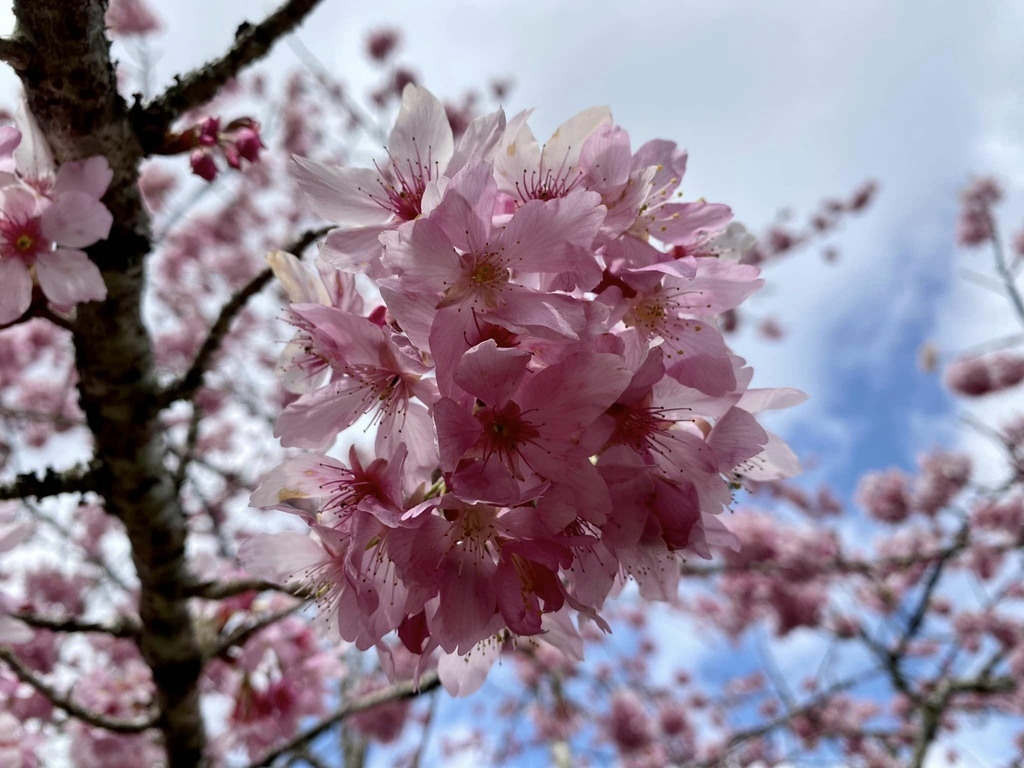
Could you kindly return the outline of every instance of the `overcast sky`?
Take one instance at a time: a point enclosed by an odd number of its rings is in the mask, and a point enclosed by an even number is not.
[[[849,221],[837,239],[843,258],[829,267],[809,252],[770,272],[764,298],[753,305],[776,312],[789,335],[779,344],[740,342],[740,351],[756,366],[755,385],[793,385],[806,390],[813,398],[782,426],[796,445],[823,455],[821,473],[848,490],[860,469],[894,463],[909,465],[920,450],[946,438],[951,406],[934,377],[917,372],[914,356],[922,340],[935,338],[947,352],[1015,329],[1000,298],[956,277],[964,258],[953,253],[953,225],[958,191],[973,173],[995,173],[1018,189],[1024,184],[1024,81],[1024,4],[1013,0],[960,2],[913,0],[676,0],[672,2],[425,0],[357,2],[325,1],[298,33],[305,45],[359,93],[368,77],[361,48],[366,31],[386,23],[401,28],[407,39],[401,55],[421,73],[424,84],[444,98],[507,75],[517,83],[505,109],[538,108],[532,123],[542,141],[558,123],[586,106],[606,103],[637,145],[653,137],[674,139],[691,152],[685,194],[731,204],[738,218],[756,230],[784,206],[807,214],[824,195],[845,195],[866,178],[878,179],[882,192],[867,215]],[[167,24],[158,72],[163,81],[228,47],[237,24],[273,6],[232,0],[164,0],[152,3]],[[283,45],[272,60],[279,66],[298,66],[294,53]],[[1010,208],[1005,222],[1024,226],[1024,207]]]

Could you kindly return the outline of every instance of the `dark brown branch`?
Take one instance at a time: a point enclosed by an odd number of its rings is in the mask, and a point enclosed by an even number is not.
[[[40,499],[67,493],[83,493],[97,490],[97,472],[92,468],[77,466],[67,470],[57,471],[49,467],[41,477],[33,473],[17,474],[12,480],[0,485],[0,500],[22,499],[29,497]]]
[[[229,330],[232,323],[250,299],[260,292],[271,280],[274,275],[268,266],[252,278],[247,284],[237,291],[223,307],[186,374],[177,382],[168,387],[160,396],[159,401],[161,407],[166,407],[179,400],[190,399],[201,386],[205,375]],[[328,227],[312,230],[308,230],[287,247],[287,251],[298,255],[328,231]]]
[[[302,748],[316,739],[332,727],[342,722],[350,716],[389,702],[413,698],[437,688],[440,683],[437,673],[432,670],[422,676],[417,687],[412,681],[403,682],[358,698],[344,705],[315,725],[302,732],[280,747],[268,753],[259,761],[251,764],[249,768],[266,768],[281,756]]]
[[[140,654],[151,670],[167,768],[207,767],[205,725],[200,707],[198,685],[203,658],[184,589],[187,578],[185,562],[186,522],[166,459],[165,431],[156,407],[158,391],[152,339],[141,312],[147,257],[151,249],[150,222],[138,188],[139,166],[145,155],[127,106],[120,96],[105,25],[103,0],[68,2],[13,0],[19,33],[35,51],[31,65],[19,73],[28,104],[58,163],[101,154],[106,158],[114,175],[103,200],[114,220],[108,238],[87,249],[89,256],[99,268],[108,292],[105,301],[79,304],[72,326],[80,405],[92,433],[95,459],[101,468],[98,491],[103,497],[105,511],[123,522],[131,547],[131,558],[139,579],[138,606],[141,629],[136,639]]]
[[[286,586],[260,579],[239,579],[227,582],[204,582],[186,586],[186,594],[191,597],[196,597],[209,600],[221,600],[237,596],[247,592],[276,591],[299,597],[305,597],[305,589],[301,586]]]
[[[14,613],[13,616],[31,627],[64,633],[100,633],[116,637],[127,638],[133,637],[138,634],[140,627],[139,618],[132,616],[123,616],[115,621],[107,623],[99,622],[84,622],[68,618],[56,618],[30,613]]]
[[[0,38],[0,60],[6,63],[17,72],[27,69],[31,65],[33,53],[31,46],[27,44],[24,40],[16,38]]]
[[[303,603],[297,603],[291,607],[257,617],[251,621],[240,626],[226,636],[218,640],[215,647],[210,651],[210,658],[223,658],[232,648],[242,646],[255,634],[261,630],[291,615],[303,607]]]
[[[203,105],[215,97],[221,88],[248,66],[264,57],[278,40],[295,29],[318,4],[321,0],[288,0],[260,24],[243,23],[236,31],[234,46],[219,59],[212,61],[184,76],[176,78],[176,83],[150,104],[135,113],[136,131],[146,153],[150,154],[161,147],[173,122],[185,112]]]
[[[8,648],[0,646],[0,660],[7,664],[21,681],[30,686],[46,698],[56,707],[69,715],[90,725],[118,733],[127,734],[139,733],[153,728],[157,721],[157,713],[151,712],[142,718],[132,719],[112,718],[92,711],[77,704],[69,698],[61,694],[53,687],[40,678],[17,658]]]

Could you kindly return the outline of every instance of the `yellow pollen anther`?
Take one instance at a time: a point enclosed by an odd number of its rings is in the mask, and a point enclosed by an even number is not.
[[[29,234],[21,234],[14,243],[16,249],[22,252],[27,252],[34,246],[34,240]]]

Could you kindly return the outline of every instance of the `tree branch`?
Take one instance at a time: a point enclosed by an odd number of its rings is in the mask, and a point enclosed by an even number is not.
[[[13,8],[21,33],[35,51],[30,67],[19,73],[28,105],[59,164],[94,155],[105,156],[113,175],[103,201],[113,217],[109,237],[88,248],[88,255],[100,271],[108,293],[104,301],[79,304],[72,326],[80,405],[92,435],[105,511],[123,522],[131,548],[131,560],[139,579],[138,606],[141,629],[134,641],[153,676],[154,700],[168,768],[206,768],[206,732],[198,695],[203,657],[183,587],[188,579],[185,557],[186,521],[166,458],[165,430],[155,406],[160,388],[157,380],[152,337],[141,315],[147,257],[151,249],[150,222],[138,186],[139,167],[145,154],[127,105],[119,93],[104,18],[107,3],[100,0],[49,2],[14,0]]]
[[[301,602],[287,608],[260,616],[247,623],[240,626],[223,638],[218,640],[214,648],[210,650],[209,658],[223,658],[231,648],[243,645],[255,634],[261,630],[291,615],[304,606]]]
[[[122,638],[132,638],[140,632],[140,624],[138,618],[133,616],[123,616],[110,623],[94,622],[82,622],[75,619],[64,618],[60,619],[29,613],[13,613],[13,617],[32,627],[63,633],[100,633]]]
[[[252,278],[247,284],[237,291],[223,307],[186,374],[177,382],[169,386],[160,396],[158,401],[162,409],[179,400],[190,399],[201,386],[205,374],[228,332],[233,321],[251,298],[261,291],[271,280],[274,274],[268,266]],[[284,250],[298,255],[329,230],[325,227],[306,231]]]
[[[17,72],[23,71],[29,67],[31,63],[33,54],[32,48],[23,39],[9,38],[0,38],[0,60],[6,63]]]
[[[221,600],[233,597],[248,592],[272,591],[281,592],[298,597],[306,597],[306,591],[304,587],[296,585],[291,587],[260,579],[238,579],[233,581],[223,582],[210,581],[198,583],[186,586],[186,594],[191,597],[195,597],[209,600]]]
[[[236,31],[234,46],[221,57],[177,79],[176,83],[144,109],[133,109],[137,134],[147,155],[157,150],[164,142],[168,131],[174,121],[184,113],[206,103],[215,97],[223,85],[235,77],[246,67],[264,57],[278,40],[296,28],[321,0],[286,0],[286,2],[259,24],[242,23]]]
[[[315,725],[300,733],[284,745],[266,754],[261,760],[250,765],[249,768],[267,768],[278,758],[288,753],[304,747],[332,727],[350,716],[389,702],[413,698],[437,688],[440,683],[438,675],[434,670],[422,676],[417,687],[412,681],[406,681],[356,699],[344,705]]]
[[[77,466],[70,469],[58,472],[51,468],[47,469],[41,477],[33,473],[25,473],[17,475],[10,481],[0,486],[0,500],[9,500],[33,497],[40,499],[67,493],[83,493],[97,490],[97,471],[90,467]]]
[[[152,711],[143,718],[135,719],[112,718],[92,711],[77,704],[57,691],[21,662],[8,648],[0,646],[0,660],[6,663],[21,681],[29,685],[51,702],[54,706],[71,716],[90,725],[118,733],[127,734],[139,733],[153,728],[157,721],[157,713]]]

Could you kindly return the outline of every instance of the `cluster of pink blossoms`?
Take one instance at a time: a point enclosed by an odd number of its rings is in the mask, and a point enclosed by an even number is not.
[[[22,115],[23,131],[11,126],[0,127],[0,325],[11,323],[23,315],[31,307],[34,281],[46,299],[58,308],[66,310],[81,302],[106,299],[106,288],[98,268],[81,249],[107,237],[112,224],[112,215],[100,201],[112,180],[112,172],[105,158],[99,156],[55,166],[45,139],[30,116]]]
[[[376,647],[388,658],[390,632],[423,661],[440,649],[439,672],[449,691],[465,694],[477,688],[506,640],[538,637],[574,655],[580,651],[578,622],[593,621],[603,628],[602,605],[632,577],[644,598],[670,601],[676,594],[681,556],[710,557],[709,546],[736,543],[718,517],[743,479],[770,480],[793,475],[799,466],[786,444],[756,423],[756,412],[797,404],[804,396],[792,389],[747,389],[753,371],[728,349],[716,324],[717,314],[733,309],[762,285],[757,267],[738,263],[746,238],[726,205],[679,200],[687,154],[670,141],[652,140],[635,151],[606,108],[591,108],[566,121],[543,146],[533,137],[525,112],[506,122],[502,111],[475,119],[456,146],[443,104],[421,87],[408,86],[389,142],[387,163],[371,169],[341,168],[297,158],[296,176],[315,213],[336,225],[322,247],[315,275],[288,254],[274,254],[270,261],[291,296],[288,320],[298,329],[279,366],[287,388],[299,396],[282,412],[275,429],[283,445],[321,452],[364,416],[375,426],[375,458],[367,462],[354,448],[347,463],[318,452],[299,455],[273,470],[252,497],[252,505],[299,515],[312,532],[257,535],[242,548],[242,561],[252,574],[304,586],[317,599],[321,626],[364,649]],[[376,306],[354,290],[356,272],[373,282],[384,304]]]

